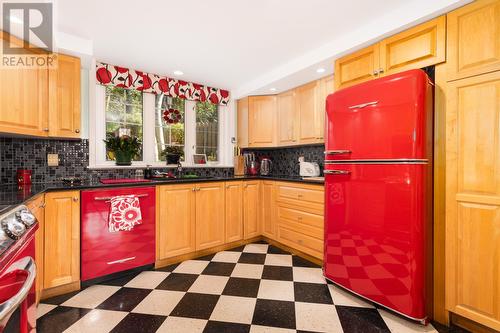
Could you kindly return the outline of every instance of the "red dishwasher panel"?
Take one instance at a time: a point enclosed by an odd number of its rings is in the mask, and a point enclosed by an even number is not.
[[[145,265],[154,263],[155,259],[155,187],[131,187],[129,188],[117,188],[102,190],[87,190],[81,192],[81,280],[84,281],[104,276],[109,274],[134,268]],[[108,232],[108,219],[110,211],[110,198],[115,196],[136,194],[139,198],[142,217],[142,224],[136,226],[130,231]]]

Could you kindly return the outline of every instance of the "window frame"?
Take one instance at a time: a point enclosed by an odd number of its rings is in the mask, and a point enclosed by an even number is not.
[[[155,154],[155,130],[146,130],[155,128],[155,94],[149,93],[143,93],[143,161],[132,161],[132,166],[117,166],[114,161],[106,161],[106,150],[104,141],[106,133],[105,103],[106,87],[95,82],[90,82],[89,92],[94,98],[91,102],[89,127],[89,169],[113,169],[144,168],[148,166],[155,168],[173,168],[177,166],[167,165],[165,161],[156,161]],[[192,157],[195,152],[196,136],[196,101],[185,100],[185,161],[181,162],[183,167],[195,168],[234,167],[233,155],[235,124],[236,118],[233,114],[233,100],[227,106],[218,104],[219,120],[219,162],[210,162],[205,165],[193,165]]]

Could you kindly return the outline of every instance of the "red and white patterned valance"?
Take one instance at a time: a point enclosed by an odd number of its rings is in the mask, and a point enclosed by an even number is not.
[[[96,62],[96,76],[97,82],[103,85],[112,85],[129,89],[134,89],[145,92],[157,94],[163,93],[173,97],[177,97],[189,100],[206,102],[205,101],[215,104],[227,105],[229,101],[229,91],[210,87],[186,81],[169,78],[165,76],[161,76],[103,63]]]

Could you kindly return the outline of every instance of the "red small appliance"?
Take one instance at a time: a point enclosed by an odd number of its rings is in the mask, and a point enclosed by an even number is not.
[[[81,280],[86,281],[98,278],[103,278],[107,275],[155,263],[155,187],[128,187],[102,190],[89,190],[81,191]],[[131,231],[124,231],[110,232],[108,228],[108,221],[110,210],[110,201],[112,197],[125,195],[136,195],[139,199],[142,218],[142,224],[136,225]]]
[[[432,84],[423,70],[412,70],[371,81],[341,90],[328,96],[326,102],[327,124],[327,139],[325,145],[325,213],[324,276],[341,287],[412,319],[425,323],[431,310],[432,292],[432,189],[432,133],[433,95]]]
[[[17,182],[19,186],[30,185],[32,184],[32,171],[27,169],[18,169],[17,172]]]

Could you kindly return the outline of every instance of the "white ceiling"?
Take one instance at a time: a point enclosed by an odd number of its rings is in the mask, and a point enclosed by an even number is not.
[[[58,0],[57,5],[57,30],[72,38],[72,42],[92,43],[94,57],[101,61],[174,77],[173,70],[184,71],[184,79],[231,90],[237,96],[253,93],[269,93],[269,87],[275,87],[280,91],[329,73],[333,71],[332,60],[348,50],[361,46],[410,24],[430,18],[469,1],[465,0],[343,0],[192,0],[188,1],[156,0],[139,1],[129,0]],[[320,75],[315,71],[318,66],[324,66],[327,72]]]

